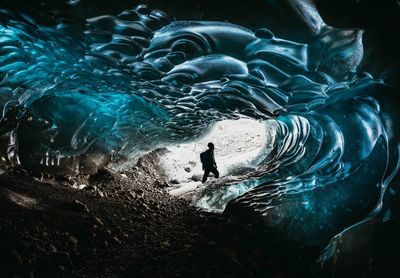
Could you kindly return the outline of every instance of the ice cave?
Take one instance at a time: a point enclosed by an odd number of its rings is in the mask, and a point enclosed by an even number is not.
[[[398,238],[399,222],[400,115],[398,47],[400,8],[398,0],[372,4],[367,1],[273,0],[235,3],[227,1],[112,1],[5,1],[0,2],[0,201],[3,214],[0,221],[1,248],[0,276],[9,277],[105,277],[243,277],[296,276],[292,266],[304,277],[343,277],[347,275],[375,277],[386,268],[393,278],[400,274],[393,251],[400,247]],[[201,182],[203,170],[199,155],[211,141],[215,144],[215,157],[220,177]],[[230,242],[220,238],[226,234]],[[389,259],[380,259],[384,252]]]

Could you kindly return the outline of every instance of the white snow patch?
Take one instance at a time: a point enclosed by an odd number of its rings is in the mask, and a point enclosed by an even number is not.
[[[265,122],[247,118],[236,120],[224,120],[216,123],[206,135],[199,139],[191,142],[168,146],[169,152],[164,155],[161,159],[161,165],[172,182],[173,180],[176,184],[170,192],[173,195],[182,196],[196,189],[201,183],[203,172],[199,156],[201,152],[206,151],[208,142],[213,142],[215,146],[215,159],[221,176],[232,175],[238,174],[239,169],[254,168],[264,159],[269,152],[273,140],[270,136],[266,126]],[[209,180],[213,179],[211,173]]]

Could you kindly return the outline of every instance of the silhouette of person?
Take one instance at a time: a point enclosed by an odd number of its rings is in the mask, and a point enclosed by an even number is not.
[[[215,178],[219,178],[219,173],[217,169],[217,167],[214,156],[214,144],[210,142],[209,144],[208,142],[208,150],[200,154],[200,158],[204,172],[202,183],[206,182],[207,178],[211,171],[214,174]]]

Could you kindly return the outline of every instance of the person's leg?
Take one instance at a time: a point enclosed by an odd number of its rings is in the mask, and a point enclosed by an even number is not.
[[[202,183],[205,183],[209,174],[210,174],[210,169],[204,169],[204,174],[202,179]]]
[[[217,169],[218,168],[213,167],[211,170],[212,173],[214,174],[215,178],[219,178],[219,173]]]

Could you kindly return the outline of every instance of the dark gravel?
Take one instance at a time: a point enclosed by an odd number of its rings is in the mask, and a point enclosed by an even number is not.
[[[163,175],[154,164],[156,153],[142,158],[131,171],[124,173],[115,173],[105,169],[90,177],[53,177],[40,174],[28,173],[20,169],[8,169],[0,175],[0,266],[0,277],[171,277],[180,276],[205,277],[281,276],[283,267],[274,258],[267,254],[252,226],[239,224],[221,216],[200,211],[187,202],[169,195],[163,189],[166,185]]]

